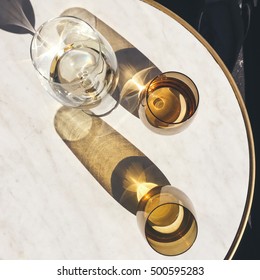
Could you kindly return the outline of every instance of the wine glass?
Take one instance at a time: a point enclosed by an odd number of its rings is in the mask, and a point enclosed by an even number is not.
[[[32,38],[30,50],[31,58],[33,64],[39,75],[41,82],[44,87],[57,101],[66,106],[82,109],[88,113],[96,115],[101,115],[112,110],[116,106],[117,102],[113,97],[118,79],[118,67],[116,57],[112,48],[105,38],[86,22],[78,18],[69,16],[62,16],[50,20],[41,25]],[[95,108],[98,108],[96,113]]]
[[[160,134],[174,134],[183,131],[183,129],[189,125],[193,119],[197,110],[199,103],[199,93],[197,88],[193,81],[189,77],[182,73],[178,72],[165,72],[157,76],[148,83],[141,92],[139,98],[139,106],[138,113],[140,118],[149,129]]]

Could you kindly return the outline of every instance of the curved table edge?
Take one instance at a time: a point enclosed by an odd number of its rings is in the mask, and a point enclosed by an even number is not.
[[[244,121],[248,139],[249,157],[250,168],[248,189],[246,201],[245,206],[239,227],[230,248],[225,257],[225,259],[232,259],[236,251],[243,236],[250,213],[253,201],[254,191],[255,186],[256,166],[254,139],[250,121],[246,107],[237,85],[234,80],[230,72],[222,60],[216,52],[211,46],[193,27],[180,17],[172,11],[160,4],[152,0],[139,0],[152,6],[166,14],[171,17],[178,22],[200,41],[206,48],[221,68],[228,80],[234,92],[240,108]]]

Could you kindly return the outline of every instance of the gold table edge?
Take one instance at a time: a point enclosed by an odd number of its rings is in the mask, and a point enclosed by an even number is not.
[[[152,0],[139,0],[150,5],[161,11],[169,16],[175,20],[185,28],[200,41],[209,52],[221,68],[228,80],[233,90],[239,105],[244,121],[248,139],[249,157],[250,166],[249,181],[248,189],[245,207],[240,224],[235,237],[232,243],[230,248],[225,257],[225,259],[232,259],[240,243],[243,236],[250,213],[253,201],[254,191],[255,186],[256,166],[256,162],[254,140],[253,134],[250,121],[246,107],[244,101],[236,84],[230,72],[222,60],[216,52],[211,46],[193,27],[180,17],[172,11],[160,4]]]

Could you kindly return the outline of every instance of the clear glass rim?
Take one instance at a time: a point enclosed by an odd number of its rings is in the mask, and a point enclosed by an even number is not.
[[[200,98],[199,91],[196,85],[190,77],[185,74],[181,72],[175,71],[168,71],[160,74],[153,78],[145,87],[144,91],[146,103],[150,113],[157,119],[163,123],[170,125],[176,125],[183,124],[190,120],[195,114],[198,108],[200,102]],[[154,81],[160,77],[161,76],[166,75],[169,74],[175,74],[183,76],[189,80],[195,88],[197,94],[197,98],[196,107],[192,115],[191,115],[187,118],[185,118],[185,120],[177,122],[167,122],[161,119],[160,119],[155,115],[154,114],[151,109],[148,102],[149,97],[148,93],[147,95],[148,90]],[[175,79],[178,80],[184,83],[185,84],[190,88],[185,82],[178,78]],[[191,90],[192,92],[193,94],[193,90]]]
[[[52,21],[60,19],[73,19],[82,22],[92,29],[92,31],[96,34],[98,41],[99,48],[99,52],[98,65],[101,58],[101,39],[97,31],[92,26],[82,19],[74,16],[57,16],[59,17],[54,17],[48,20],[41,24],[34,34],[30,44],[30,57],[33,65],[38,74],[45,80],[50,84],[57,85],[71,85],[69,86],[77,85],[81,83],[81,81],[72,82],[64,83],[60,83],[51,81],[50,78],[47,77],[40,72],[35,62],[35,60],[33,57],[32,51],[32,47],[34,40],[36,37],[36,36],[40,34],[40,32],[44,26]],[[77,42],[79,41],[74,41]]]

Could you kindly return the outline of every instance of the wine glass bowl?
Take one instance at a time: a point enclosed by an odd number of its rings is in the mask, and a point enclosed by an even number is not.
[[[79,18],[67,16],[62,16],[50,20],[41,25],[32,38],[30,50],[31,58],[33,64],[39,75],[41,82],[44,87],[57,101],[66,106],[82,109],[90,109],[98,106],[107,95],[112,95],[117,85],[118,75],[118,67],[115,54],[111,46],[101,34],[87,23]]]
[[[199,93],[197,88],[193,81],[187,76],[179,72],[166,72],[157,76],[148,83],[140,93],[139,102],[139,117],[148,128],[157,133],[162,134],[174,134],[181,131],[191,123],[197,111],[199,103]]]

